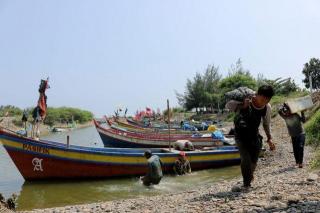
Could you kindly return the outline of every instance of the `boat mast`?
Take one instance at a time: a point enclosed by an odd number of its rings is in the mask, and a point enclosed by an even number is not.
[[[167,105],[168,119],[168,126],[169,140],[169,149],[171,152],[171,141],[170,126],[170,110],[169,105],[169,101],[167,98]]]

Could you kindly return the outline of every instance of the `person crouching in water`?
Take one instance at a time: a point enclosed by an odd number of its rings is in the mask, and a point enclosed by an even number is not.
[[[148,170],[146,175],[142,177],[141,178],[142,181],[144,185],[149,186],[152,184],[159,184],[160,181],[163,176],[162,169],[162,163],[160,159],[157,155],[153,155],[151,151],[150,150],[146,150],[148,151],[145,151],[144,155],[148,162]]]
[[[280,116],[284,119],[288,130],[288,132],[291,137],[294,155],[296,163],[296,167],[303,168],[303,157],[304,153],[305,135],[304,130],[302,126],[302,123],[304,123],[306,119],[303,111],[301,112],[301,116],[297,113],[291,113],[290,108],[284,103],[280,108],[278,112]]]
[[[191,168],[190,163],[186,157],[186,156],[185,152],[181,151],[179,154],[178,159],[175,161],[174,168],[173,168],[175,173],[178,175],[183,175],[189,173],[191,173]]]

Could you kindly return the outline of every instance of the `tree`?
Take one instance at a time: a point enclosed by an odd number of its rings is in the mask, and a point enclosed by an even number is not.
[[[250,71],[243,68],[241,58],[239,58],[234,66],[234,64],[231,64],[229,71],[229,75],[232,75],[236,73],[246,75],[250,75]]]
[[[213,105],[215,105],[218,101],[216,93],[218,93],[218,83],[221,78],[221,76],[218,71],[218,68],[213,65],[209,65],[206,70],[204,74],[197,73],[193,80],[187,79],[186,91],[182,94],[176,92],[176,96],[180,105],[183,106],[186,110],[190,110],[196,108],[197,113],[199,108],[205,107],[209,107],[212,109]]]
[[[197,73],[193,80],[187,79],[186,90],[183,95],[177,92],[176,91],[176,96],[180,105],[183,106],[186,110],[190,110],[194,108],[198,109],[197,108],[201,106],[203,90],[202,78],[200,74],[198,73]]]
[[[298,91],[299,89],[299,88],[291,78],[281,79],[283,78],[276,78],[275,80],[265,79],[262,74],[259,74],[257,79],[257,83],[258,87],[259,87],[264,84],[267,84],[273,87],[275,94],[282,95],[287,95],[292,92]]]
[[[303,81],[305,84],[306,88],[310,88],[309,76],[310,77],[311,75],[312,84],[312,88],[317,89],[319,89],[320,87],[320,60],[316,58],[311,58],[309,62],[305,64],[303,69],[302,72],[305,76],[305,78]]]
[[[256,88],[256,84],[257,84],[255,80],[251,75],[249,71],[244,69],[242,65],[241,59],[237,59],[236,65],[231,65],[231,68],[230,68],[228,77],[227,77],[220,81],[220,85],[219,86],[221,90],[222,94],[240,87],[246,87],[250,88],[254,90]]]
[[[219,86],[223,92],[224,93],[235,89],[241,87],[247,87],[252,89],[255,90],[256,86],[256,84],[255,80],[251,75],[243,74],[236,73],[236,74],[230,76],[225,78],[222,80],[221,81]]]
[[[209,65],[207,68],[205,73],[203,77],[204,88],[203,101],[205,107],[210,107],[211,111],[213,111],[213,107],[216,106],[216,108],[219,104],[220,95],[219,94],[219,83],[221,79],[222,76],[219,73],[219,68],[214,66],[215,65]]]
[[[221,80],[219,84],[220,93],[220,106],[224,106],[226,101],[224,97],[224,93],[231,91],[240,87],[246,87],[250,88],[254,90],[256,89],[257,82],[256,81],[251,75],[249,71],[244,69],[242,65],[242,63],[240,59],[238,59],[236,63],[236,65],[231,65],[231,67],[229,70],[229,75],[225,78]]]
[[[7,112],[9,116],[18,116],[22,115],[22,113],[23,111],[19,108],[15,106],[11,105],[1,105],[0,108],[0,117],[6,116],[5,115]]]

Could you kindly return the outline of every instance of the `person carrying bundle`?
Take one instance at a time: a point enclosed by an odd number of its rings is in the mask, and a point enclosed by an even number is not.
[[[301,111],[301,116],[297,113],[292,113],[289,108],[287,104],[284,103],[280,108],[278,112],[280,116],[284,119],[288,130],[288,132],[291,137],[291,138],[293,149],[296,165],[299,168],[303,168],[303,157],[304,153],[305,135],[304,130],[302,124],[306,121],[305,116],[303,111]]]
[[[275,150],[275,146],[272,141],[270,128],[271,112],[271,107],[269,102],[274,94],[274,91],[272,87],[268,85],[262,85],[258,90],[256,94],[251,90],[242,88],[226,93],[227,98],[232,99],[225,105],[229,110],[237,113],[234,119],[235,135],[235,139],[239,149],[241,161],[241,170],[243,178],[243,187],[247,188],[251,186],[251,183],[254,178],[254,173],[257,163],[260,151],[262,147],[262,137],[259,133],[259,127],[262,119],[265,132],[267,136],[267,143],[269,144],[270,150]]]

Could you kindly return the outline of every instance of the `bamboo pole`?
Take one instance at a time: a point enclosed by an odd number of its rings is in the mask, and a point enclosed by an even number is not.
[[[313,92],[313,88],[311,87],[313,87],[312,83],[312,79],[311,72],[309,72],[309,79],[310,91],[311,95]]]
[[[171,152],[171,141],[170,126],[170,112],[169,101],[167,98],[167,105],[168,119],[168,126],[169,140],[169,149]]]

